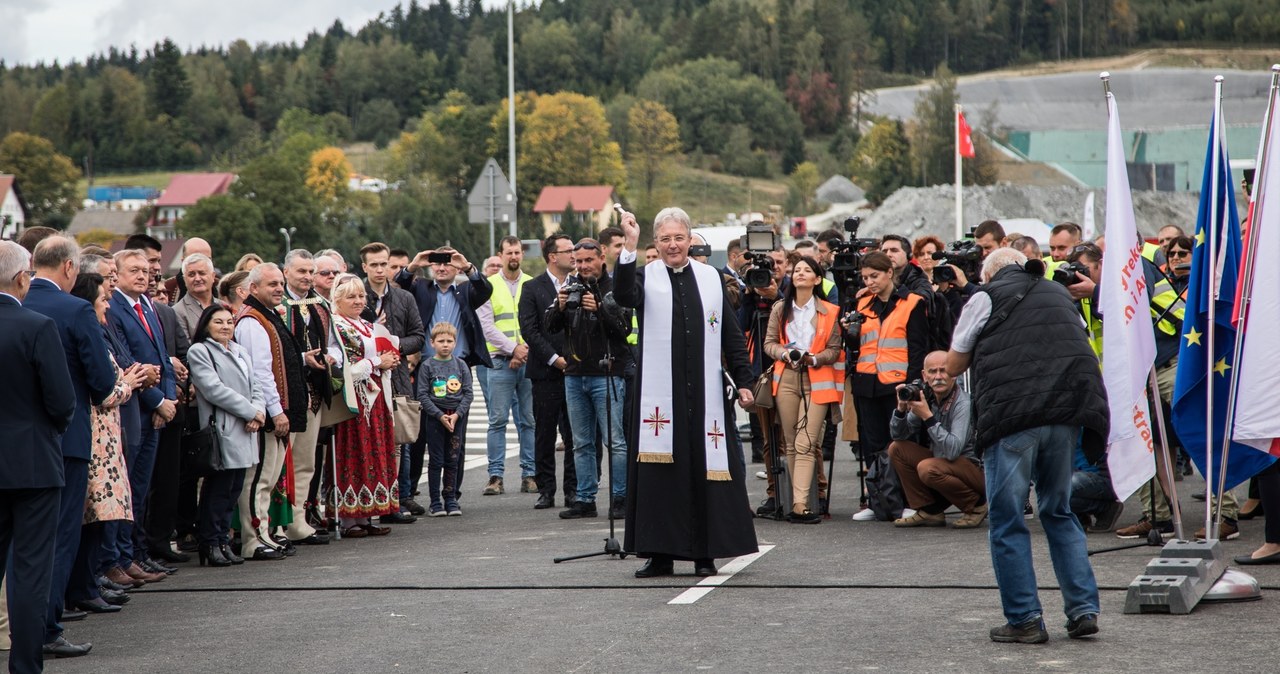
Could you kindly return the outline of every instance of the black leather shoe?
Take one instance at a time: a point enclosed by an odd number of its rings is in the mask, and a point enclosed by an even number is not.
[[[77,657],[85,655],[89,653],[92,647],[91,643],[77,644],[73,644],[67,641],[64,636],[60,636],[54,641],[43,645],[43,655],[47,657],[64,658]]]
[[[186,563],[191,561],[191,556],[180,552],[176,552],[168,548],[153,549],[148,551],[149,556],[154,560],[162,562],[173,563]]]
[[[410,524],[417,521],[417,517],[405,512],[400,512],[388,515],[384,515],[380,517],[380,522],[384,524],[390,523],[395,524]]]
[[[149,558],[146,558],[138,562],[143,569],[152,573],[158,573],[166,575],[172,575],[177,573],[178,569],[161,563]]]
[[[701,559],[699,560],[695,560],[695,574],[700,577],[707,577],[717,575],[717,570],[712,559]]]
[[[294,545],[325,545],[329,544],[330,540],[327,536],[322,536],[317,533],[314,533],[302,539],[294,540],[290,538],[290,542]]]
[[[757,516],[769,516],[775,514],[776,510],[776,503],[774,497],[766,498],[755,511]]]
[[[673,562],[669,559],[654,557],[648,560],[642,567],[636,570],[634,574],[636,578],[647,578],[671,575],[674,573]]]
[[[98,576],[96,582],[100,589],[106,589],[117,592],[125,592],[133,586],[126,586],[113,582],[105,576]]]
[[[69,608],[64,608],[59,622],[74,622],[84,620],[88,614],[86,611]]]
[[[541,494],[534,506],[535,509],[548,509],[554,507],[555,501],[554,497],[550,494]]]
[[[251,559],[255,561],[272,560],[279,560],[284,558],[284,555],[278,550],[264,545],[257,548],[252,555]]]
[[[131,598],[127,593],[119,592],[100,587],[99,592],[102,599],[106,602],[114,605],[121,606],[129,602]]]
[[[74,604],[76,608],[89,613],[100,614],[116,613],[122,610],[121,606],[109,603],[101,598],[94,600],[79,601]]]

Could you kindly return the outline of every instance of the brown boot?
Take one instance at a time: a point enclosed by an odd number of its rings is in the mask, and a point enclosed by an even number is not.
[[[132,578],[142,580],[148,583],[155,583],[163,580],[168,576],[164,574],[151,573],[143,569],[134,561],[128,568],[124,569],[125,573]]]
[[[106,578],[116,584],[128,587],[140,588],[147,583],[143,580],[131,577],[125,571],[119,567],[113,567],[104,574]]]

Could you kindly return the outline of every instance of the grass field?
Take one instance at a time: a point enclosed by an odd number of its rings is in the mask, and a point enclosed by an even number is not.
[[[685,208],[696,222],[710,223],[723,221],[728,213],[742,213],[750,211],[767,211],[770,204],[784,204],[787,194],[787,185],[783,181],[739,177],[716,173],[687,166],[677,166],[671,181],[671,202]]]

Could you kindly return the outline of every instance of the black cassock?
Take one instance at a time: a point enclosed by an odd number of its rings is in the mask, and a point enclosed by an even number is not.
[[[758,551],[751,509],[745,486],[745,464],[741,452],[728,451],[729,482],[707,480],[705,451],[703,367],[702,360],[705,335],[701,298],[692,269],[686,267],[680,274],[667,269],[672,281],[673,312],[671,346],[674,363],[648,363],[641,347],[637,356],[639,368],[658,367],[670,372],[673,382],[673,463],[638,463],[638,435],[644,427],[639,408],[640,375],[633,378],[629,397],[627,500],[624,549],[643,558],[661,554],[682,560],[730,558]],[[749,387],[750,375],[744,336],[726,297],[720,334],[724,366],[738,386]],[[643,345],[643,273],[634,262],[616,267],[614,295],[620,305],[637,308]],[[732,400],[725,399],[725,416],[729,432],[736,432]]]

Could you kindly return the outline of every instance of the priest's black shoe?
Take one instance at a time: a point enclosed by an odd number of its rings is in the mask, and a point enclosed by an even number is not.
[[[695,560],[695,573],[697,576],[704,577],[714,576],[717,574],[717,570],[712,559],[701,559],[699,560]]]
[[[80,601],[75,603],[76,608],[89,613],[100,614],[116,613],[122,610],[121,606],[109,603],[100,597],[96,599]]]
[[[190,556],[180,552],[176,552],[169,548],[158,548],[156,549],[151,549],[147,552],[153,560],[170,563],[186,563],[191,561]]]
[[[769,497],[761,502],[760,506],[755,511],[757,516],[765,517],[774,515],[776,511],[776,503],[774,497]]]
[[[640,578],[648,578],[661,576],[672,575],[674,571],[672,560],[664,558],[652,557],[643,566],[635,571],[635,577]]]
[[[534,506],[535,509],[548,509],[554,507],[555,503],[554,497],[550,494],[541,494]]]
[[[91,643],[77,644],[73,644],[67,641],[64,636],[60,636],[54,641],[43,645],[43,655],[47,657],[66,658],[83,656],[89,653],[92,647]]]

